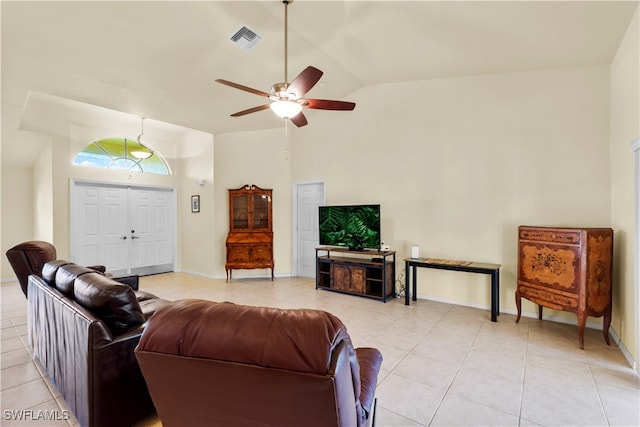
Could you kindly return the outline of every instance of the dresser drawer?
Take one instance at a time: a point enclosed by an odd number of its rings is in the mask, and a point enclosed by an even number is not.
[[[579,249],[571,246],[564,246],[558,247],[554,245],[546,245],[541,243],[525,242],[521,241],[519,245],[520,258],[519,273],[519,279],[522,281],[567,292],[578,293],[580,281],[580,274]]]
[[[540,228],[530,228],[520,227],[520,239],[525,240],[545,242],[565,244],[580,244],[581,240],[581,232],[577,230],[548,229]]]
[[[525,284],[518,284],[518,290],[521,296],[546,307],[559,310],[574,311],[578,309],[578,297],[565,295],[547,289],[543,289],[529,286]]]

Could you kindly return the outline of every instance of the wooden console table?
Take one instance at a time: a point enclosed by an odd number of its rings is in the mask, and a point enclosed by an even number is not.
[[[491,276],[491,321],[496,322],[499,314],[499,276],[500,264],[494,264],[473,262],[445,260],[429,258],[405,258],[405,305],[409,305],[409,290],[410,276],[413,275],[412,286],[413,301],[417,301],[417,267],[476,273],[487,274]]]

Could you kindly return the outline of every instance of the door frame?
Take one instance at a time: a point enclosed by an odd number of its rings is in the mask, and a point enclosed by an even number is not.
[[[292,200],[291,204],[292,210],[291,218],[292,230],[291,234],[292,236],[292,241],[291,245],[292,249],[291,253],[292,257],[291,266],[291,276],[295,277],[298,276],[298,201],[298,190],[300,186],[314,184],[318,184],[322,185],[322,194],[323,204],[326,204],[326,180],[315,180],[311,181],[293,182],[291,194]]]
[[[178,231],[177,191],[175,186],[144,184],[125,183],[112,181],[107,181],[71,178],[69,184],[69,252],[70,260],[74,255],[76,250],[72,234],[74,231],[75,209],[74,209],[76,201],[75,190],[76,185],[80,184],[85,185],[98,185],[110,187],[125,188],[134,188],[152,190],[158,189],[171,191],[171,201],[173,206],[170,208],[173,238],[173,242],[171,250],[173,257],[173,270],[177,272],[177,250],[178,238],[177,231]]]

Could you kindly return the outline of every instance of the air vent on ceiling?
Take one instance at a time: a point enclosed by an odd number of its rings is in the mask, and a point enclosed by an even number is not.
[[[239,47],[246,51],[252,50],[256,45],[262,41],[262,37],[247,27],[243,25],[235,34],[230,37],[230,41]]]

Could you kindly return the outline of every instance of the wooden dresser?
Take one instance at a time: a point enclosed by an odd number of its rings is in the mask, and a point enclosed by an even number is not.
[[[517,289],[515,295],[517,310],[517,323],[521,316],[521,298],[525,298],[539,305],[539,319],[542,319],[542,307],[571,312],[577,314],[580,349],[584,349],[584,332],[587,316],[604,317],[603,330],[605,341],[610,344],[609,336],[612,308],[612,276],[613,230],[608,228],[563,228],[520,226],[518,230],[518,258]]]
[[[229,231],[226,241],[226,259],[225,268],[228,281],[232,274],[232,269],[245,269],[270,268],[272,281],[274,276],[273,240],[272,221],[272,189],[263,189],[254,185],[246,185],[237,189],[229,189]]]

